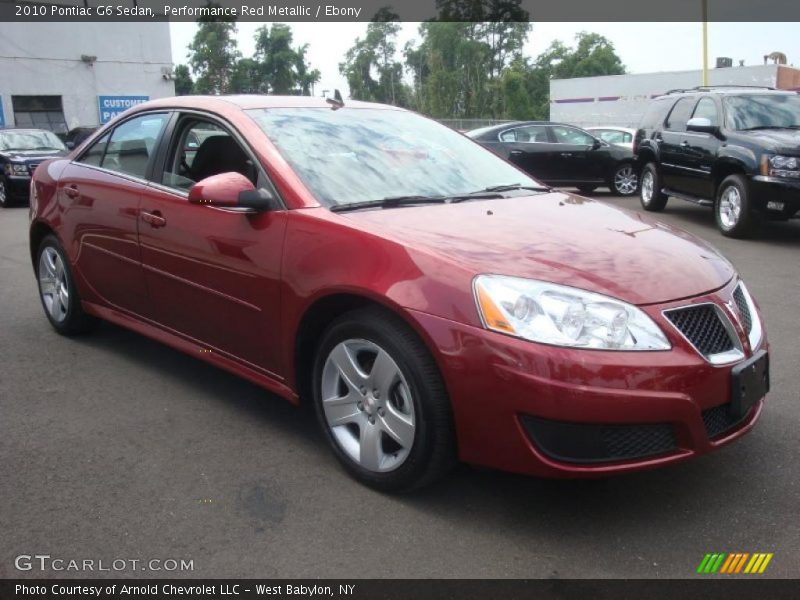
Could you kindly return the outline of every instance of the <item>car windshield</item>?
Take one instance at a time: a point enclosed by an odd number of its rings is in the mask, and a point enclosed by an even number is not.
[[[38,131],[34,130],[22,130],[18,131],[8,131],[0,132],[0,150],[65,150],[66,148],[62,142],[56,135],[51,132],[42,130]]]
[[[767,128],[800,128],[800,95],[792,94],[754,94],[746,95],[728,96],[723,99],[726,110],[726,125],[729,129],[740,130]]]
[[[536,187],[540,184],[479,145],[445,126],[411,112],[396,110],[351,108],[345,107],[337,110],[318,108],[253,109],[248,111],[309,189],[323,205],[332,206],[379,200],[386,198],[413,196],[448,196],[472,193],[489,187],[508,184]]]

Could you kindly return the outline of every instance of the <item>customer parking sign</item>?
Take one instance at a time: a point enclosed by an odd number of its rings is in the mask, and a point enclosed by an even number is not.
[[[123,112],[132,107],[145,102],[149,100],[149,96],[98,96],[100,124],[104,124]]]

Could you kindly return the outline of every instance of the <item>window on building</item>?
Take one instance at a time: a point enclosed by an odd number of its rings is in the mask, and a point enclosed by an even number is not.
[[[15,123],[17,127],[35,128],[48,130],[60,135],[65,135],[68,130],[63,111],[62,96],[47,95],[45,96],[12,96],[12,104]]]

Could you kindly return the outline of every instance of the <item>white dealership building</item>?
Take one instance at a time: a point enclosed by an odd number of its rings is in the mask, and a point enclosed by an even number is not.
[[[636,127],[651,99],[670,90],[692,88],[702,84],[702,70],[663,72],[641,74],[631,74],[554,80],[550,81],[550,117],[552,121],[564,122],[586,127],[596,125],[614,125],[626,127]],[[709,85],[747,85],[800,90],[800,70],[782,65],[768,64],[766,65],[718,68],[709,70]]]
[[[132,105],[145,100],[174,95],[173,69],[169,23],[157,22],[85,22],[65,23],[43,22],[0,22],[0,126],[34,127],[49,129],[59,134],[80,126],[97,126]]]

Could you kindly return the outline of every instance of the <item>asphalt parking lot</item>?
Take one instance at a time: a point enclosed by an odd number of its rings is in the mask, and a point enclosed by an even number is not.
[[[193,559],[193,572],[120,572],[116,575],[216,577],[527,577],[691,577],[706,552],[774,552],[766,577],[800,577],[800,436],[797,367],[800,362],[800,320],[796,309],[800,292],[800,221],[769,224],[758,241],[728,240],[716,232],[712,211],[673,199],[660,219],[700,235],[721,250],[738,268],[763,309],[772,346],[772,392],[759,424],[750,435],[714,454],[671,468],[597,481],[547,481],[462,466],[441,484],[411,496],[391,497],[371,491],[350,480],[338,466],[309,415],[242,380],[137,335],[107,324],[85,338],[67,339],[54,334],[41,311],[27,248],[27,208],[0,211],[0,577],[84,576],[88,573],[15,570],[16,555],[44,554],[67,559]],[[596,197],[639,210],[638,200],[617,198],[597,192]]]

